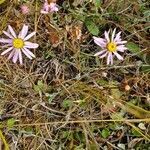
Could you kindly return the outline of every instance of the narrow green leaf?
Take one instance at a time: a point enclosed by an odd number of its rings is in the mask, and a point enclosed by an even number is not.
[[[133,105],[133,104],[129,102],[125,104],[125,106],[122,105],[122,109],[134,115],[135,117],[140,118],[149,118],[150,116],[150,111],[148,111],[138,106]]]
[[[110,131],[107,129],[103,129],[101,134],[103,138],[107,138],[110,134]]]
[[[150,71],[150,65],[148,66],[141,66],[141,71],[145,73],[149,73]]]
[[[14,125],[16,121],[14,118],[10,118],[12,119],[8,119],[7,122],[7,126],[8,128],[12,128]]]
[[[99,33],[99,29],[93,21],[93,20],[88,18],[88,19],[85,20],[85,24],[89,32],[94,35],[98,35]]]
[[[141,51],[140,47],[136,44],[132,42],[128,42],[126,46],[131,53],[136,55],[140,58],[143,59],[143,56],[141,55]]]
[[[0,129],[0,138],[3,142],[5,147],[5,150],[10,150],[9,147],[9,145],[6,140],[5,136],[4,136],[2,131]]]
[[[131,130],[133,135],[136,136],[140,137],[141,135],[138,131],[132,128]]]

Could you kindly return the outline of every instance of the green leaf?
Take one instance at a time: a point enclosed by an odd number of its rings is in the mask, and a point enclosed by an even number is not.
[[[70,135],[70,131],[62,131],[62,138],[68,139],[66,138]]]
[[[110,131],[107,129],[103,129],[101,134],[103,138],[107,138],[110,134]]]
[[[136,44],[132,42],[128,42],[126,46],[128,49],[132,54],[136,54],[139,58],[143,59],[143,56],[141,55],[141,51],[140,47]]]
[[[138,106],[134,105],[130,102],[126,102],[128,103],[125,103],[125,105],[121,105],[122,107],[121,108],[126,111],[132,114],[133,115],[138,118],[149,118],[150,116],[150,111],[148,111]]]
[[[0,5],[6,1],[4,0],[0,0]]]
[[[43,81],[42,80],[38,80],[38,83],[37,84],[40,89],[43,89],[44,85]]]
[[[63,109],[64,108],[68,108],[72,106],[73,104],[72,100],[69,100],[65,99],[62,104]]]
[[[14,125],[16,121],[14,118],[10,118],[12,119],[8,119],[7,122],[7,126],[8,128],[12,128]]]
[[[148,66],[149,65],[145,66],[141,66],[141,71],[145,73],[149,73],[150,71],[150,65]]]
[[[95,1],[95,6],[98,7],[100,7],[101,3],[101,0],[95,0],[94,3]]]
[[[115,113],[113,113],[111,114],[111,118],[115,120],[122,120],[123,118],[123,113],[119,112]]]
[[[99,33],[99,29],[93,21],[93,20],[89,18],[85,20],[85,24],[89,32],[94,35],[98,35]]]
[[[45,93],[45,95],[48,99],[48,102],[51,103],[55,97],[56,97],[58,93],[54,93],[50,94],[49,93]]]
[[[115,88],[117,89],[113,88],[115,89],[112,88],[111,90],[111,94],[113,97],[113,98],[117,100],[120,99],[121,95],[122,95],[119,89]]]
[[[141,135],[138,131],[132,128],[131,130],[133,135],[136,136],[140,137]]]
[[[146,64],[150,64],[150,54],[146,53],[148,54],[144,54],[143,57],[144,61]]]
[[[0,122],[0,129],[4,127],[5,126],[1,123],[3,122]]]
[[[108,81],[101,79],[96,80],[97,83],[102,86],[105,86],[109,84]]]
[[[38,80],[37,85],[34,85],[34,89],[36,93],[37,91],[37,93],[40,92],[44,92],[46,89],[46,84],[44,84],[42,80]]]
[[[145,20],[150,21],[150,10],[147,10],[145,11],[144,11],[143,15],[144,13],[144,18],[148,18]]]
[[[85,138],[84,133],[83,133],[79,131],[78,131],[74,133],[74,139],[79,141],[80,143],[84,143],[85,142]]]

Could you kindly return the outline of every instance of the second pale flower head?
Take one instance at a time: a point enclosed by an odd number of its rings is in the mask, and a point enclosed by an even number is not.
[[[23,25],[23,27],[19,34],[20,35],[16,35],[16,34],[13,29],[9,24],[8,27],[8,31],[3,31],[4,34],[8,37],[7,39],[3,38],[0,38],[0,44],[1,42],[3,44],[2,48],[7,48],[6,50],[1,53],[1,55],[4,55],[10,52],[9,56],[8,54],[8,59],[10,59],[12,58],[12,60],[15,64],[19,58],[20,65],[21,64],[23,64],[22,52],[23,53],[30,59],[35,58],[35,55],[28,49],[33,49],[38,47],[39,45],[37,43],[33,43],[28,41],[30,38],[36,34],[36,32],[33,32],[28,35],[27,36],[28,31],[28,27],[27,25]]]
[[[100,46],[102,50],[101,51],[96,53],[94,56],[99,56],[99,58],[102,58],[107,57],[107,65],[111,64],[112,66],[113,62],[113,57],[116,56],[119,60],[123,60],[123,57],[117,52],[123,52],[127,49],[124,44],[128,42],[127,41],[123,41],[121,38],[121,32],[120,32],[116,34],[116,29],[114,29],[110,37],[110,31],[107,32],[107,31],[104,32],[104,36],[106,37],[102,38],[99,38],[94,36],[93,38],[95,43],[99,46]]]

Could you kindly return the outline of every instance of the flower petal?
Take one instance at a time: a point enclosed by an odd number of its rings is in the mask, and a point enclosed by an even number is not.
[[[2,32],[8,37],[12,39],[15,38],[7,32],[5,31]]]
[[[1,48],[5,48],[12,47],[12,44],[10,43],[8,44],[4,44],[6,45],[1,46]]]
[[[12,43],[12,39],[8,39],[0,38],[0,43],[10,43],[8,44]]]
[[[110,59],[111,65],[113,65],[113,56],[111,52]]]
[[[18,37],[22,39],[24,39],[27,34],[28,30],[28,26],[24,24],[22,28],[21,32],[20,32]]]
[[[109,33],[111,31],[106,32],[108,31],[106,31],[104,32],[105,38],[107,41],[108,42],[110,42]]]
[[[105,40],[106,39],[101,38],[98,38],[94,36],[93,38],[95,43],[99,46],[103,48],[106,47],[106,43],[107,44]]]
[[[107,58],[107,65],[109,65],[111,61],[111,58],[112,54],[113,53],[109,52]]]
[[[123,60],[123,57],[119,54],[116,52],[114,52],[114,53],[119,60]]]
[[[31,55],[24,49],[22,49],[22,52],[30,59],[32,59]]]
[[[117,46],[117,51],[124,52],[124,50],[128,50],[127,49],[124,45],[121,45]]]
[[[13,37],[16,38],[17,37],[16,34],[13,29],[9,24],[8,27],[8,28]]]
[[[39,45],[36,43],[34,43],[26,41],[24,44],[26,45],[23,47],[28,48],[37,48]]]
[[[8,49],[1,53],[1,55],[4,55],[13,49],[13,47],[9,47]]]
[[[49,8],[50,6],[50,12],[57,12],[58,11],[58,7],[57,7],[56,3],[52,3],[54,2],[50,3]]]
[[[37,33],[35,32],[30,33],[28,36],[27,35],[24,39],[25,41],[29,39]]]
[[[14,53],[14,55],[12,60],[15,64],[17,62],[19,54],[19,50],[17,48]]]
[[[113,42],[114,40],[115,35],[116,31],[116,28],[115,28],[112,33],[111,41]]]
[[[35,56],[31,51],[26,48],[23,49],[32,57],[35,58]]]
[[[98,51],[95,55],[94,53],[94,56],[97,56],[102,54],[106,52],[108,50],[103,50],[99,52]]]
[[[57,12],[58,10],[58,8],[56,7],[54,7],[50,9],[50,12]]]
[[[43,9],[42,10],[48,13],[50,8],[50,6],[47,1],[45,1],[43,7]]]
[[[15,52],[15,49],[13,49],[10,54],[9,53],[8,59],[11,59]]]
[[[102,58],[107,57],[105,56],[109,53],[107,52],[105,53],[101,56],[99,57]]]
[[[39,12],[42,14],[48,14],[48,11],[44,11],[43,9]]]
[[[121,40],[121,35],[120,37],[121,33],[120,31],[118,34],[117,32],[115,39],[114,37],[114,42],[118,42],[116,41],[120,42]]]
[[[128,42],[126,41],[120,41],[116,42],[116,44],[124,44]]]
[[[23,62],[21,50],[19,50],[19,61],[22,66]]]

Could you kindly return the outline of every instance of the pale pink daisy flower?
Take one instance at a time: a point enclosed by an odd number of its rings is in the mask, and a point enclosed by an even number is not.
[[[121,32],[120,32],[116,34],[116,28],[115,28],[112,33],[111,38],[110,35],[109,36],[110,31],[105,31],[104,34],[105,38],[99,38],[94,36],[93,38],[95,43],[102,48],[102,51],[96,53],[94,56],[99,56],[101,58],[107,57],[107,65],[111,64],[112,66],[113,62],[113,57],[116,56],[119,60],[123,60],[123,57],[117,52],[123,52],[127,49],[124,44],[128,42],[126,41],[122,41],[121,36]]]
[[[21,8],[21,12],[24,14],[29,14],[30,10],[28,6],[26,5],[21,5],[20,8]]]
[[[37,43],[33,43],[26,40],[28,40],[37,33],[35,32],[33,32],[28,35],[27,34],[28,30],[28,26],[27,25],[23,25],[23,27],[21,31],[18,36],[16,34],[13,29],[9,24],[8,27],[8,32],[4,31],[2,32],[10,39],[0,38],[0,43],[2,43],[6,45],[2,46],[3,48],[7,47],[7,48],[3,53],[2,51],[1,55],[4,55],[8,53],[9,51],[10,53],[8,57],[8,59],[10,59],[12,58],[12,60],[15,64],[19,58],[20,65],[21,64],[23,64],[22,53],[22,52],[30,59],[35,58],[35,55],[28,49],[33,49],[38,47],[39,45]]]
[[[43,7],[41,10],[42,15],[43,14],[47,14],[51,12],[57,12],[58,11],[58,7],[56,3],[51,2],[50,4],[46,1],[48,0],[45,0]]]

